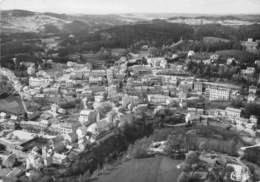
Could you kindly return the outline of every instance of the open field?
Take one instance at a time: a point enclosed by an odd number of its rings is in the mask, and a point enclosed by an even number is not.
[[[176,168],[176,164],[177,165],[182,162],[180,161],[174,160],[170,158],[158,156],[159,157],[140,159],[134,159],[124,163],[116,169],[109,174],[100,176],[100,178],[96,181],[99,182],[173,182],[177,181],[178,176],[181,171]]]
[[[0,112],[5,112],[15,114],[19,114],[24,113],[24,109],[20,99],[18,96],[14,97],[13,96],[9,96],[9,97],[2,99],[0,99]]]

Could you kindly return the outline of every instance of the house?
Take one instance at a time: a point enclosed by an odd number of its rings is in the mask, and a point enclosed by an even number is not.
[[[94,101],[98,103],[105,101],[106,97],[106,96],[105,92],[98,92],[100,93],[96,93],[96,95],[94,97]]]
[[[193,90],[199,94],[202,94],[203,90],[203,83],[198,81],[195,81],[193,85]]]
[[[45,71],[41,70],[37,72],[36,75],[37,77],[41,77],[50,79],[51,78],[50,74],[49,74]]]
[[[52,162],[55,164],[64,164],[65,163],[67,159],[67,155],[63,154],[58,154],[60,153],[55,152],[52,157]]]
[[[207,65],[212,63],[214,62],[210,59],[204,59],[206,60],[202,60],[203,65],[204,64],[208,64]]]
[[[91,143],[95,142],[97,137],[99,134],[98,127],[97,123],[93,123],[87,127],[87,131],[85,132],[89,133],[88,137],[87,138]]]
[[[213,61],[217,61],[220,57],[220,55],[216,54],[214,54],[210,56],[210,59]]]
[[[108,93],[109,98],[110,97],[113,97],[113,95],[116,95],[118,91],[118,86],[114,84],[110,85],[109,85],[107,89]]]
[[[223,109],[207,109],[206,113],[209,115],[211,115],[215,117],[222,117],[226,116],[226,111]]]
[[[257,60],[254,62],[257,67],[260,68],[260,60]]]
[[[89,84],[98,84],[99,85],[103,83],[103,79],[105,79],[101,76],[89,76]]]
[[[50,128],[52,131],[59,133],[62,135],[68,135],[74,132],[74,130],[73,123],[60,123],[56,124],[52,124]]]
[[[257,87],[252,85],[249,87],[249,93],[254,94],[256,94],[257,90]]]
[[[195,55],[195,52],[192,50],[190,50],[187,55],[187,57],[191,57]]]
[[[122,99],[121,103],[122,101],[122,106],[123,108],[127,108],[127,106],[131,104],[131,105],[136,106],[140,103],[140,98],[137,96],[124,95],[122,98]]]
[[[13,115],[13,113],[10,117],[10,120],[17,121],[18,120],[18,116],[17,115]]]
[[[233,65],[231,64],[236,63],[236,59],[233,57],[229,58],[228,57],[226,64],[229,65]]]
[[[257,97],[255,94],[251,93],[250,92],[247,98],[247,103],[250,103],[255,102],[255,101]]]
[[[247,76],[248,75],[253,75],[255,72],[255,68],[253,67],[248,67],[245,69],[241,70],[241,72],[242,74]]]
[[[149,103],[157,105],[162,105],[167,103],[168,97],[164,95],[156,94],[150,94],[152,95],[147,95],[148,101]]]
[[[161,76],[162,82],[162,84],[165,85],[177,85],[177,83],[178,81],[176,76],[167,75],[163,75]]]
[[[96,70],[91,70],[91,73],[90,71],[89,76],[96,77],[102,77],[106,76],[107,73],[105,69],[94,69]]]
[[[35,73],[35,67],[33,66],[31,66],[27,68],[27,74],[30,75],[34,75]]]
[[[36,132],[37,133],[46,129],[47,129],[47,128],[49,125],[50,124],[48,120],[43,120],[39,122],[31,121],[21,121],[20,123],[20,127],[25,130],[32,132]]]
[[[6,119],[7,117],[7,113],[3,112],[1,112],[0,115],[0,119]]]
[[[249,119],[249,121],[257,126],[258,122],[258,120],[257,116],[253,115],[251,115]]]
[[[258,47],[260,40],[258,40],[254,41],[252,38],[248,38],[248,40],[246,41],[241,41],[241,45],[245,48],[246,51],[254,53],[257,53],[258,49]]]
[[[15,125],[16,127],[15,121],[11,120],[6,121],[2,122],[1,121],[0,125],[2,128],[7,129],[15,130]]]
[[[186,88],[184,89],[191,90],[193,87],[193,80],[182,80],[179,85],[179,87]]]
[[[231,172],[229,177],[231,180],[232,181],[245,182],[250,180],[251,176],[251,174],[249,168],[245,165],[237,164],[233,163],[229,163],[225,166],[228,167],[229,167],[233,168],[232,172]]]
[[[147,61],[148,65],[152,66],[150,67],[158,68],[163,67],[161,68],[166,68],[167,64],[167,60],[164,59],[166,58],[161,57],[157,57],[155,58],[148,58]]]
[[[97,122],[99,119],[99,113],[97,111],[88,109],[85,109],[80,112],[79,121],[83,126],[87,126],[92,123]]]
[[[224,110],[226,111],[226,115],[229,119],[234,120],[237,118],[240,118],[241,113],[241,109],[234,108],[230,107],[228,107]]]
[[[40,87],[45,88],[49,86],[53,80],[48,78],[44,78],[30,77],[29,79],[29,83],[30,87],[34,88],[36,87]]]

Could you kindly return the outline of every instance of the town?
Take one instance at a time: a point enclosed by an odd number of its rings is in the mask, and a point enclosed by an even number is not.
[[[135,164],[141,158],[150,162],[141,161],[144,166],[154,165],[154,161],[160,160],[162,165],[170,165],[174,171],[179,171],[174,180],[183,181],[229,181],[248,182],[260,181],[260,87],[260,57],[249,57],[250,62],[242,61],[240,57],[226,54],[220,51],[210,51],[187,48],[187,44],[192,45],[196,44],[195,40],[180,37],[170,45],[155,46],[146,41],[138,41],[133,49],[120,47],[111,49],[102,47],[99,51],[81,54],[73,52],[62,62],[57,61],[55,53],[50,53],[60,46],[61,38],[56,35],[39,41],[45,48],[45,54],[36,57],[40,58],[37,62],[29,61],[18,56],[8,57],[8,64],[1,60],[0,77],[0,181],[10,180],[15,181],[111,181],[117,179],[123,181],[121,177],[105,175],[112,170],[134,170],[130,166]],[[254,54],[259,53],[260,40],[251,37],[238,43],[242,54]],[[71,34],[66,35],[65,41],[77,42],[77,35]],[[206,40],[218,43],[225,41],[207,35]],[[124,164],[130,169],[124,169],[117,167]],[[102,61],[97,55],[102,54]],[[140,168],[136,170],[148,170]]]

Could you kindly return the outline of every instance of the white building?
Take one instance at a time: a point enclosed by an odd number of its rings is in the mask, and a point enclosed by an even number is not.
[[[248,67],[245,69],[241,70],[242,74],[247,75],[253,75],[255,72],[255,68],[253,67]]]
[[[154,58],[148,58],[147,61],[150,66],[156,68],[161,68],[159,67],[163,68],[166,68],[167,66],[167,60],[164,59],[166,58],[161,57],[158,57]]]
[[[230,89],[220,88],[215,87],[211,87],[209,88],[208,89],[209,95],[209,99],[210,101],[219,100],[229,100],[230,94]]]
[[[102,84],[103,80],[103,77],[99,76],[90,76],[89,79],[89,84]]]
[[[250,103],[255,102],[255,101],[257,97],[255,94],[249,93],[248,97],[247,98],[247,103]]]
[[[236,96],[238,92],[240,89],[240,87],[235,85],[219,83],[205,82],[203,83],[205,84],[207,89],[206,90],[208,94],[210,102],[211,101],[217,100],[221,100],[225,101],[230,100],[230,98],[234,95]]]
[[[45,88],[49,86],[51,84],[52,80],[48,78],[40,78],[30,77],[29,79],[29,83],[30,87],[34,88],[35,87],[40,87]]]
[[[99,119],[99,113],[97,111],[88,109],[85,109],[80,112],[79,121],[83,126],[86,126],[92,123],[94,123],[98,121]]]
[[[167,103],[168,97],[168,96],[157,94],[150,94],[152,95],[147,95],[148,101],[149,103],[159,105],[163,105]]]
[[[240,118],[241,113],[241,109],[234,108],[228,107],[224,110],[226,111],[226,115],[229,119],[234,120],[237,118]]]
[[[161,76],[162,80],[162,83],[165,85],[177,85],[177,83],[178,81],[176,76],[164,75]]]
[[[256,94],[257,90],[257,87],[255,86],[250,86],[249,89],[249,93]]]
[[[187,55],[187,57],[191,57],[195,55],[195,52],[192,50],[190,50]]]

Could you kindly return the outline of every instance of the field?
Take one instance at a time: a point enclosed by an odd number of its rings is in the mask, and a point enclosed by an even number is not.
[[[24,113],[24,111],[23,106],[19,97],[16,97],[10,96],[4,99],[0,99],[0,112],[5,112],[15,114],[19,114]]]
[[[172,182],[177,181],[178,176],[181,171],[176,168],[176,164],[177,165],[182,162],[181,161],[173,160],[167,157],[154,157],[156,158],[134,159],[129,161],[123,164],[109,174],[100,176],[97,180],[97,182]]]

